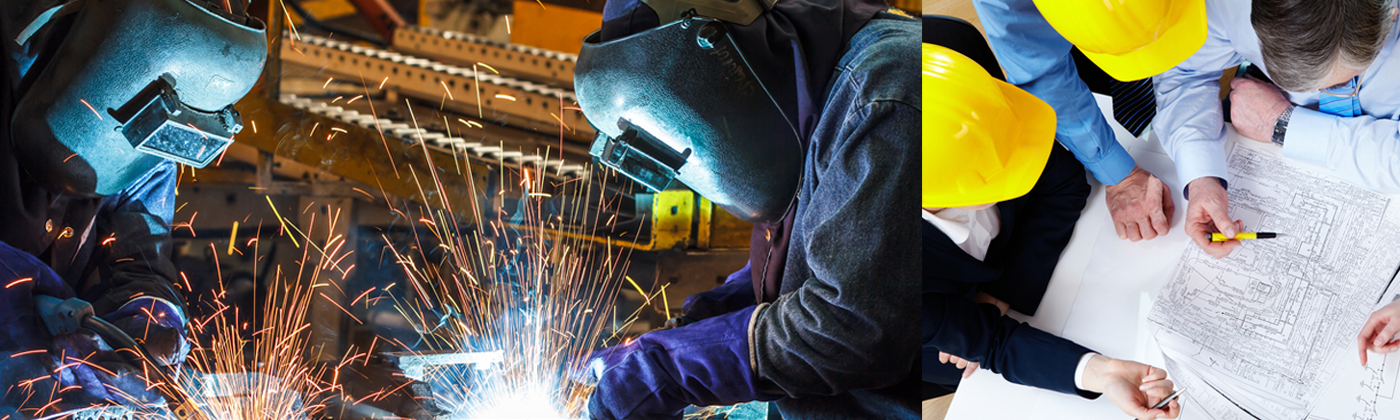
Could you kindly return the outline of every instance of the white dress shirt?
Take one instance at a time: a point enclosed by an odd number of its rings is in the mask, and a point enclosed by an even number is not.
[[[974,258],[980,261],[984,260],[992,241],[1000,231],[1000,221],[998,209],[994,205],[983,209],[975,210],[968,210],[957,208],[946,208],[935,213],[927,210],[922,210],[922,217],[945,234],[961,249]]]

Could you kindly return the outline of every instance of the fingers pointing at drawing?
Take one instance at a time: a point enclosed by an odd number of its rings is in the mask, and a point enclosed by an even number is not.
[[[1214,242],[1206,239],[1209,234],[1218,232],[1232,238],[1241,230],[1243,224],[1228,217],[1228,196],[1219,179],[1212,177],[1202,177],[1190,182],[1188,189],[1190,199],[1187,204],[1187,213],[1185,225],[1186,233],[1205,252],[1215,258],[1223,258],[1229,255],[1232,250],[1242,243],[1237,240]]]
[[[1400,301],[1391,303],[1371,314],[1362,328],[1357,337],[1359,355],[1362,365],[1367,364],[1368,360],[1367,350],[1378,353],[1391,353],[1400,350],[1400,342],[1395,341],[1396,336],[1400,331]]]

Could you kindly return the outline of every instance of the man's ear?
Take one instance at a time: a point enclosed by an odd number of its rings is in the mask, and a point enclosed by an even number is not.
[[[1394,7],[1392,7],[1392,21],[1396,21],[1397,14],[1400,14],[1400,8]]]

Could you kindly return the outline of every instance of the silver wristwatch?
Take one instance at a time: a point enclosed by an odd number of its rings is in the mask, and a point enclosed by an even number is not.
[[[1271,141],[1275,144],[1281,147],[1284,145],[1286,130],[1292,113],[1296,105],[1290,105],[1280,116],[1276,121],[1272,134]]]

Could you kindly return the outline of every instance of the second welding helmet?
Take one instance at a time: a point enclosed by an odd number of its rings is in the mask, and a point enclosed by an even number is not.
[[[651,190],[664,190],[674,178],[742,220],[756,223],[780,220],[794,200],[801,179],[804,151],[797,131],[729,33],[729,25],[748,25],[773,5],[765,0],[642,0],[658,14],[659,26],[615,39],[603,40],[601,29],[585,37],[575,71],[575,89],[582,112],[599,133],[589,152],[601,162]]]
[[[1207,36],[1207,14],[1205,0],[1034,0],[1037,8],[1052,27],[1109,75],[1121,81],[1139,80],[1154,76],[1180,64],[1203,46]]]
[[[224,9],[225,1],[181,0],[79,0],[48,10],[26,28],[16,42],[25,45],[36,32],[51,31],[44,35],[57,46],[39,73],[18,102],[11,123],[12,145],[23,168],[46,189],[82,196],[104,196],[120,192],[164,159],[201,168],[220,155],[243,125],[232,105],[251,89],[263,69],[268,47],[264,23],[241,12],[233,13]],[[73,19],[69,25],[53,24],[60,19]]]
[[[1056,115],[1052,107],[1029,93],[990,75],[985,68],[966,56],[942,46],[922,44],[923,127],[922,144],[922,208],[964,207],[995,203],[1020,197],[1032,189],[1043,171],[1055,142]]]

